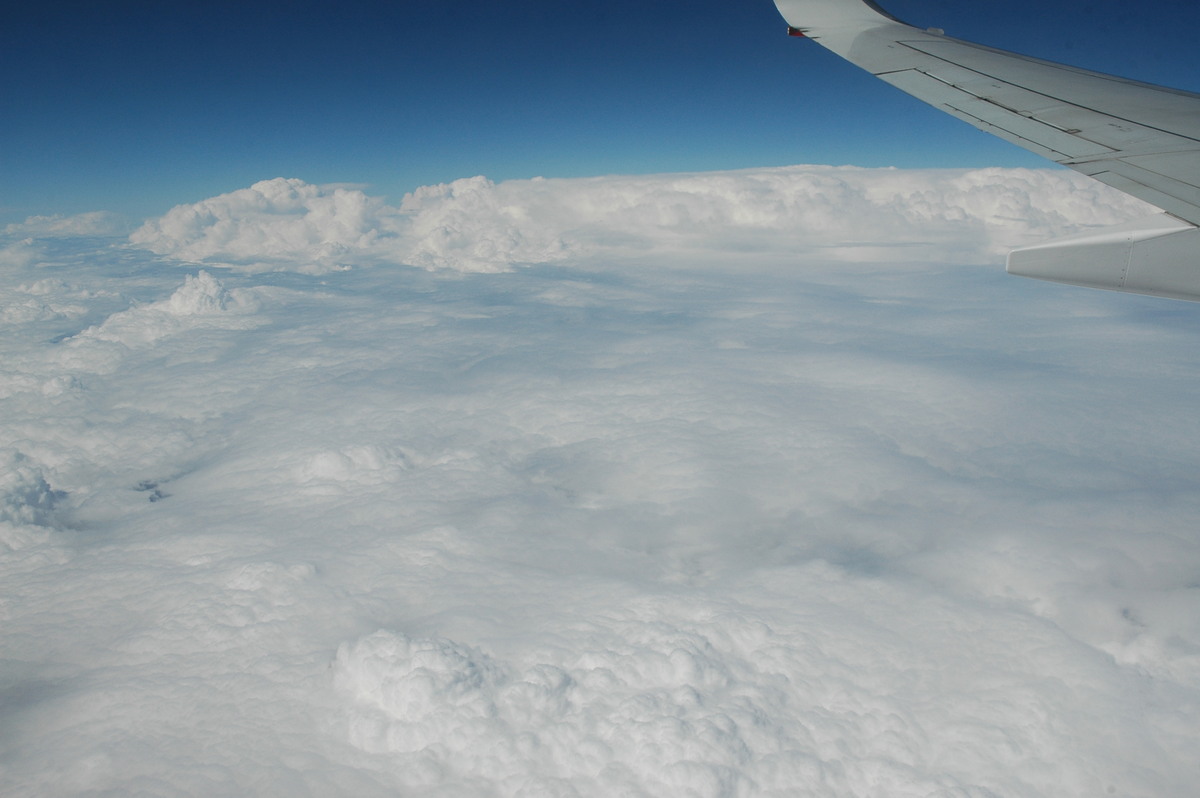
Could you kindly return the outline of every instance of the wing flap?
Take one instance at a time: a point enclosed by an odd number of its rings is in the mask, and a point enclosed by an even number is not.
[[[1018,110],[1021,106],[1040,105],[1044,109],[1053,107],[1054,100],[1014,87],[1006,86],[993,79],[978,79],[954,83],[919,70],[905,70],[878,75],[882,80],[933,105],[940,107],[973,124],[1021,146],[1035,150],[1039,154],[1059,161],[1086,158],[1114,153],[1113,149],[1086,139],[1045,121],[1032,113]]]
[[[995,78],[1012,85],[1023,86],[1110,118],[1144,123],[1153,118],[1157,129],[1200,142],[1200,95],[1132,81],[944,37],[931,37],[905,43],[914,50],[953,64],[959,64],[973,72]]]
[[[1143,168],[1131,162],[1116,160],[1093,163],[1085,165],[1098,169],[1094,173],[1085,167],[1078,170],[1104,183],[1145,201],[1183,220],[1200,225],[1200,215],[1196,212],[1200,204],[1200,194],[1194,185]]]

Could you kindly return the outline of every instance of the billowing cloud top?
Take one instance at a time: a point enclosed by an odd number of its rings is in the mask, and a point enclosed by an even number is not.
[[[987,262],[1013,246],[1150,213],[1152,209],[1102,185],[1066,171],[1014,169],[908,170],[800,166],[712,173],[576,179],[531,179],[495,183],[480,176],[417,189],[395,207],[356,189],[318,187],[295,179],[264,180],[250,187],[174,209],[136,230],[130,241],[156,253],[191,262],[233,266],[251,270],[291,270],[318,273],[363,263],[385,262],[468,272],[502,271],[517,265],[593,257],[647,254],[791,253],[844,261],[901,260],[955,263]]]

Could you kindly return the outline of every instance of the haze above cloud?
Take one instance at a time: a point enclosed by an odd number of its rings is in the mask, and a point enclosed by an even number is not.
[[[102,219],[34,220],[8,228],[0,261],[0,543],[0,775],[11,794],[726,795],[1185,795],[1200,778],[1193,745],[1200,728],[1200,462],[1194,406],[1198,323],[1190,305],[1008,279],[996,265],[1004,247],[1143,214],[1145,207],[1067,173],[1032,170],[913,171],[795,167],[771,170],[570,180],[462,181],[415,190],[396,206],[357,190],[276,179],[174,209],[124,238],[102,238]]]

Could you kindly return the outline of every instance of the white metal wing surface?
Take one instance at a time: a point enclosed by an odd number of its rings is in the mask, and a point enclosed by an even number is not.
[[[1168,216],[1013,251],[1007,269],[1015,274],[1101,288],[1200,301],[1200,110],[1200,95],[1133,81],[1024,56],[948,37],[936,30],[921,30],[896,20],[870,0],[774,0],[794,35],[803,35],[902,90],[981,129],[1101,181],[1161,208]]]

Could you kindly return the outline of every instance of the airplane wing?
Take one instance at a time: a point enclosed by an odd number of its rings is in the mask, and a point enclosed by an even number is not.
[[[936,29],[921,30],[894,19],[871,0],[774,0],[792,35],[807,37],[894,86],[989,133],[1090,176],[1162,209],[1167,214],[1140,222],[1015,250],[1008,258],[1009,273],[1092,287],[1200,301],[1200,102],[1200,95],[1133,81],[1024,56],[948,37]]]

